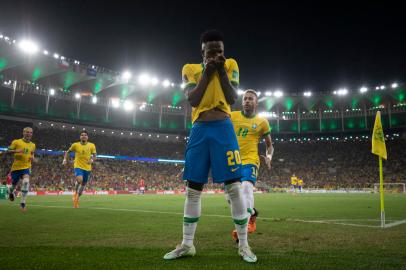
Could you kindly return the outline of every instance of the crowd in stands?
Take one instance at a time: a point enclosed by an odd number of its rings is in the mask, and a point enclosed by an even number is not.
[[[370,152],[371,144],[369,140],[346,140],[278,142],[274,141],[275,151],[270,172],[263,165],[259,171],[258,187],[281,188],[290,187],[290,175],[295,174],[304,180],[304,188],[369,188],[379,181],[377,157]],[[153,163],[123,160],[98,159],[94,166],[89,188],[104,190],[137,190],[139,181],[144,180],[146,190],[180,190],[184,188],[184,184],[181,179],[183,164]],[[99,134],[93,134],[89,132],[89,141],[96,143],[98,154],[138,156],[153,158],[183,159],[186,145],[182,139],[177,142],[161,142],[144,139],[135,139]],[[32,175],[30,183],[32,190],[70,190],[74,183],[72,163],[67,166],[62,166],[62,156],[38,155],[38,161],[33,164]],[[384,174],[385,182],[406,182],[406,156],[403,151],[406,147],[406,141],[402,136],[394,140],[386,141],[388,152],[388,161],[384,161]],[[38,149],[66,150],[71,144],[79,139],[79,131],[57,129],[35,128],[32,141],[36,143]],[[8,146],[14,138],[21,138],[22,130],[27,124],[15,122],[0,120],[0,146]],[[0,177],[5,179],[12,162],[11,156],[1,156]],[[217,189],[222,187],[216,184],[211,184],[206,187],[212,189]],[[264,144],[260,144],[260,152],[264,153]]]

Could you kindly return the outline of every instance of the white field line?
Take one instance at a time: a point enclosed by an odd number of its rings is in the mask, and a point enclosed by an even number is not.
[[[360,227],[376,228],[380,228],[379,224],[375,226],[373,225],[358,224],[343,222],[339,221],[379,221],[379,219],[347,219],[325,220],[314,220],[292,219],[289,218],[285,219],[264,217],[260,217],[260,219],[276,221],[283,221],[298,222],[309,223],[330,224],[347,226]],[[184,216],[182,212],[172,212],[149,210],[135,209],[117,208],[95,207],[82,207],[79,209],[101,210],[116,211],[131,212],[150,213],[161,214],[180,215]],[[45,208],[55,208],[72,209],[72,207],[64,206],[43,205],[32,204],[28,205],[30,206]],[[387,228],[396,226],[401,224],[406,223],[406,220],[403,220],[391,223],[386,225]],[[226,218],[231,218],[227,215],[206,214],[201,216],[213,217]]]
[[[389,228],[394,227],[399,225],[404,224],[406,223],[406,219],[398,221],[391,223],[385,224],[385,228]]]

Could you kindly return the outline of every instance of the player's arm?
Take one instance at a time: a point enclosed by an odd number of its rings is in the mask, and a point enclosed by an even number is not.
[[[92,151],[89,162],[90,164],[94,162],[96,159],[97,157],[96,148],[95,145],[92,149]]]
[[[66,165],[69,159],[69,154],[72,150],[73,152],[74,144],[72,144],[69,149],[65,152],[64,157],[62,164],[62,165]]]
[[[230,82],[227,72],[224,65],[226,60],[227,59],[223,56],[219,56],[216,60],[216,66],[219,76],[221,86],[225,97],[228,104],[233,105],[237,99],[238,97],[237,91],[238,83],[234,82]]]
[[[23,151],[23,149],[17,149],[18,144],[17,141],[18,140],[13,140],[11,144],[7,149],[6,151],[2,152],[0,152],[0,154],[9,154],[22,153]]]
[[[200,103],[204,95],[208,85],[211,77],[215,70],[215,66],[214,61],[208,61],[203,72],[201,79],[197,84],[192,82],[194,81],[193,76],[187,65],[185,65],[182,72],[183,74],[183,81],[186,85],[184,92],[186,96],[188,101],[192,107],[197,107]]]

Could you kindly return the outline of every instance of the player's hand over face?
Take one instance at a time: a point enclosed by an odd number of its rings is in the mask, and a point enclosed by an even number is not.
[[[210,77],[216,70],[216,64],[215,59],[210,58],[210,59],[207,60],[205,67],[205,73]]]
[[[220,55],[215,58],[215,63],[217,71],[222,72],[226,71],[225,70],[225,67],[224,67],[226,59],[224,55]]]

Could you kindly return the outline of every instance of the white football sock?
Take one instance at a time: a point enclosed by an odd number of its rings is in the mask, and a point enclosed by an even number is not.
[[[21,191],[22,193],[21,203],[25,203],[26,202],[26,198],[29,190],[29,177],[24,177],[23,179]]]
[[[186,193],[186,197],[184,209],[183,235],[182,245],[192,246],[197,225],[197,223],[201,214],[201,191],[195,190],[187,187]]]
[[[243,181],[242,184],[242,188],[244,196],[246,200],[247,205],[247,209],[251,214],[252,216],[254,213],[254,198],[253,189],[253,185],[251,181]]]

